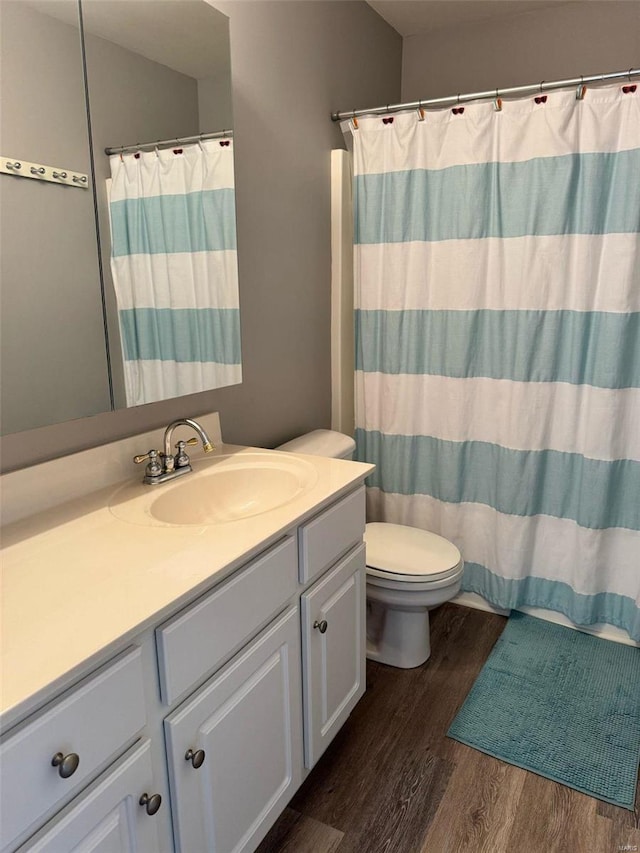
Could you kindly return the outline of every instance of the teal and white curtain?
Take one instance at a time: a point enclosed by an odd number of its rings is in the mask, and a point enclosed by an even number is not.
[[[477,593],[503,609],[534,606],[562,612],[577,624],[610,623],[640,638],[640,91],[610,87],[590,90],[578,101],[574,91],[557,92],[542,98],[503,103],[499,112],[491,101],[429,114],[404,113],[387,120],[364,118],[354,130],[356,329],[356,456],[377,464],[368,489],[369,517],[433,530],[458,544],[465,561],[463,589]]]
[[[232,140],[214,139],[180,148],[111,156],[110,210],[112,245],[111,269],[116,293],[123,354],[127,405],[137,405],[241,382],[241,363]]]

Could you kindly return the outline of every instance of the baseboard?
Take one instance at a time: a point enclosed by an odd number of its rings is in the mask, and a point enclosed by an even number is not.
[[[636,642],[630,638],[627,632],[614,626],[604,623],[591,626],[577,626],[563,614],[545,609],[524,606],[517,608],[520,612],[589,634],[605,639],[631,646],[640,647],[640,643]],[[467,592],[462,592],[453,599],[452,603],[502,615],[508,615],[510,611],[497,608],[478,594]]]

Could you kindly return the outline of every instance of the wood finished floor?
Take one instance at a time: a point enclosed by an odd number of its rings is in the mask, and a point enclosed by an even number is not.
[[[506,618],[448,603],[431,614],[432,656],[426,664],[413,670],[400,670],[368,662],[366,694],[259,849],[257,853],[502,853],[506,851],[525,853],[614,853],[640,850],[640,795],[634,813],[602,802],[481,753],[444,736],[450,724],[506,623]]]

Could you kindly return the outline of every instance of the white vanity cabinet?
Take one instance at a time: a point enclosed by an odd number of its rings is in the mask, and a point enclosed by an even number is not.
[[[104,663],[97,669],[79,668],[82,680],[3,734],[1,743],[1,853],[72,853],[251,853],[262,840],[364,692],[365,628],[364,492],[361,472],[331,504],[332,493],[265,539],[265,550],[253,545],[253,557],[217,582],[213,573],[209,589],[201,583],[197,595],[165,608],[160,624],[153,618],[104,650]]]
[[[91,675],[4,737],[0,746],[0,848],[3,852],[11,849],[46,817],[62,807],[104,768],[137,739],[146,722],[145,700],[142,685],[143,672],[140,647],[132,647]],[[116,714],[106,709],[119,709]]]
[[[365,489],[361,487],[331,505],[299,528],[299,562],[300,578],[307,586],[301,597],[304,711],[304,750],[305,768],[312,768],[345,721],[365,689],[366,625],[365,594],[366,570],[363,537],[365,526]]]
[[[197,679],[201,645],[210,649],[209,656],[231,648],[236,641],[240,623],[246,635],[280,604],[287,607],[225,666],[166,718],[165,725],[176,852],[252,853],[351,712],[365,688],[365,625],[364,490],[360,488],[301,525],[297,532],[298,550],[290,536],[194,606],[158,630],[161,684],[176,683],[173,691],[164,686],[163,695],[173,695]],[[228,619],[234,620],[233,630],[221,633],[216,642],[208,642]],[[172,652],[189,665],[171,667]],[[164,667],[183,674],[171,679]],[[248,587],[237,597],[246,577]],[[292,576],[301,578],[291,589]]]
[[[360,544],[310,588],[301,598],[304,694],[304,745],[305,767],[312,768],[347,718],[365,690],[365,667],[366,645],[365,556],[364,545]]]
[[[213,853],[239,853],[253,850],[288,803],[301,782],[302,754],[299,615],[297,606],[291,606],[263,633],[165,722],[173,803],[174,829],[177,852],[209,851]]]
[[[163,805],[161,796],[153,793],[153,778],[149,739],[144,739],[134,747],[112,768],[52,821],[20,848],[18,853],[75,853],[80,850],[85,853],[151,853],[161,849],[156,816],[158,810]]]

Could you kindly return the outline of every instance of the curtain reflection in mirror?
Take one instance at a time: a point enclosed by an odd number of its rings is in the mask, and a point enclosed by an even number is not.
[[[137,405],[241,382],[241,361],[234,190],[233,141],[215,139],[175,148],[111,156],[110,214],[112,243],[111,262],[121,335],[127,406]]]

